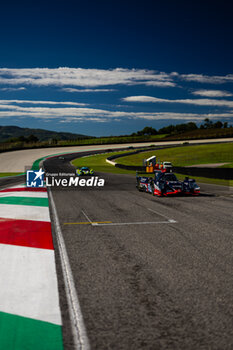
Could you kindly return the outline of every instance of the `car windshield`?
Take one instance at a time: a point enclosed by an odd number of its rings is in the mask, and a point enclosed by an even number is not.
[[[89,170],[89,168],[87,167],[82,167],[82,170]]]
[[[166,174],[165,176],[165,180],[168,181],[177,181],[177,179],[175,175],[173,174]]]

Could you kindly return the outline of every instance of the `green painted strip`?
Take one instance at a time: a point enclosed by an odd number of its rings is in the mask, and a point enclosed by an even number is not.
[[[53,324],[19,316],[6,313],[0,312],[0,349],[15,350],[62,350],[63,348],[62,331],[61,326]]]
[[[1,197],[0,200],[0,204],[7,204],[20,205],[39,206],[44,207],[48,207],[48,198],[42,198],[26,197],[22,197],[12,196],[10,197]]]
[[[41,157],[43,158],[40,158],[34,161],[33,165],[32,166],[31,170],[39,170],[39,163],[46,157]]]

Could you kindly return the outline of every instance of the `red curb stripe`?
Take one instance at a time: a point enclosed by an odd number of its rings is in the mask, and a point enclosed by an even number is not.
[[[8,219],[0,218],[0,244],[6,244],[37,248],[48,249],[54,249],[51,231],[51,223],[49,222],[38,221],[26,220],[20,220]]]
[[[39,192],[47,192],[47,189],[45,188],[31,188],[24,187],[20,188],[12,188],[1,190],[0,191],[1,192],[17,192],[17,191],[19,192],[24,191]]]

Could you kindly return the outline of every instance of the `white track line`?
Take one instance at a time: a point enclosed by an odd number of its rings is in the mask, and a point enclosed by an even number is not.
[[[169,222],[174,222],[175,224],[176,221],[172,219],[171,219],[167,216],[158,212],[153,209],[147,208],[148,210],[152,212],[165,218],[169,220]]]
[[[85,217],[88,221],[89,222],[91,222],[89,223],[93,225],[93,223],[87,215],[82,209],[81,211]]]
[[[176,221],[171,219],[167,220],[169,221],[163,221],[141,222],[136,222],[120,223],[100,223],[102,224],[96,223],[92,223],[92,226],[115,226],[132,225],[140,225],[157,224],[165,224],[176,223]]]
[[[149,210],[167,219],[167,221],[155,221],[137,222],[129,222],[123,223],[125,222],[113,223],[100,223],[91,221],[91,220],[86,213],[82,210],[82,212],[85,217],[92,226],[114,226],[133,225],[139,225],[158,224],[167,224],[176,223],[176,221],[172,219],[168,218],[168,217],[153,210],[149,208],[146,208]]]
[[[67,298],[71,320],[72,331],[75,344],[75,348],[79,350],[89,350],[90,346],[86,331],[86,329],[83,318],[81,310],[80,305],[76,291],[71,269],[62,233],[57,212],[53,197],[52,192],[49,188],[48,192],[54,221],[54,225],[58,243],[58,246],[63,274]]]

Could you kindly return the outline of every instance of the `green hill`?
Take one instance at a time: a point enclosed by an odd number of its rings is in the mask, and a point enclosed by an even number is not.
[[[63,140],[70,140],[85,139],[90,137],[85,135],[80,134],[76,134],[65,132],[58,132],[41,129],[22,128],[17,126],[0,126],[0,142],[5,142],[11,139],[17,138],[21,136],[28,137],[31,135],[33,135],[38,138],[39,141],[47,141],[52,139]]]

